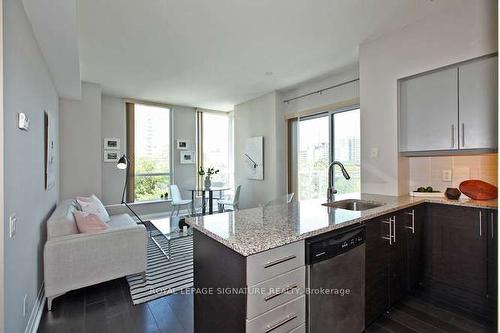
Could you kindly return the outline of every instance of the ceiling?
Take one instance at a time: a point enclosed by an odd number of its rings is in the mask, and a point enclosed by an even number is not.
[[[358,45],[362,42],[401,27],[439,10],[457,0],[263,0],[141,0],[79,0],[80,38],[80,67],[82,80],[101,84],[104,93],[122,97],[222,110],[231,110],[233,106],[273,90],[283,89],[356,63],[358,59]]]

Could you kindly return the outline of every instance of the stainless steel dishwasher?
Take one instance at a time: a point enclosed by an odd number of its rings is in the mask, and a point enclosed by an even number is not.
[[[309,333],[339,332],[346,333],[350,332],[357,333],[364,331],[365,302],[365,226],[356,226],[312,238],[306,241],[306,253],[308,294],[307,301],[307,325]]]

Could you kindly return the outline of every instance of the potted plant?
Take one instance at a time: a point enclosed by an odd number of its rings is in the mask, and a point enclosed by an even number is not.
[[[198,171],[198,174],[203,177],[204,175],[205,177],[204,184],[205,188],[210,188],[211,184],[211,176],[215,174],[219,173],[219,169],[215,169],[214,167],[211,167],[206,170],[201,166],[200,167]]]

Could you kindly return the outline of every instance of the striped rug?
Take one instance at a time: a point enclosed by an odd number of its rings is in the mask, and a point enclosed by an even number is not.
[[[193,287],[193,236],[186,237],[175,239],[171,241],[171,258],[169,261],[165,256],[151,239],[148,240],[146,281],[143,281],[141,275],[138,274],[127,276],[127,280],[130,287],[130,292],[134,305],[142,303],[174,293],[184,289]],[[155,238],[162,246],[166,251],[168,248],[168,241],[160,237]]]

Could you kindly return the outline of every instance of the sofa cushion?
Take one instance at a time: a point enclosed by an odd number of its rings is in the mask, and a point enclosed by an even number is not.
[[[64,236],[79,233],[76,224],[73,214],[77,209],[77,205],[75,200],[69,199],[70,200],[65,200],[58,204],[55,210],[47,222],[47,238],[50,239],[56,237]]]
[[[104,206],[98,197],[94,195],[89,196],[91,197],[77,197],[77,201],[81,208],[83,212],[94,214],[98,216],[103,222],[109,222],[110,218]]]
[[[109,228],[96,214],[88,213],[80,211],[75,211],[74,216],[76,221],[77,227],[80,233],[95,233],[103,231]]]
[[[120,214],[116,215],[111,215],[110,217],[110,221],[108,222],[107,223],[110,228],[122,228],[124,227],[136,225],[136,222],[127,214]]]

